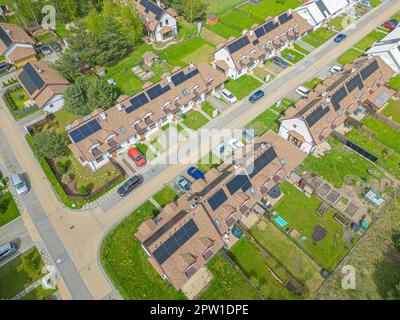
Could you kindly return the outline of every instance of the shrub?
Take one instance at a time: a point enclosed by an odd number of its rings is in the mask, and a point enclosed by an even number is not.
[[[89,190],[88,186],[80,186],[78,189],[79,194],[83,196],[86,196],[90,194],[90,190]]]

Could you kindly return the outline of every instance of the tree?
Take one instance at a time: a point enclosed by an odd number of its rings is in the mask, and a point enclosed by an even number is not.
[[[1,200],[3,201],[0,201],[0,214],[4,214],[7,210],[8,208],[9,202],[5,200]]]
[[[96,107],[101,108],[105,110],[108,109],[115,104],[117,98],[118,98],[119,94],[118,90],[113,86],[109,85],[109,84],[102,81],[98,81],[89,87],[87,93],[88,100],[88,104],[91,108]]]
[[[39,157],[48,158],[50,159],[65,156],[69,153],[68,144],[66,137],[62,134],[57,133],[53,132],[42,132],[33,136],[33,142],[32,146],[34,151]]]
[[[60,57],[52,66],[61,76],[71,82],[72,82],[80,67],[80,63],[79,62],[74,55],[71,49],[66,49],[60,56]]]
[[[206,14],[207,6],[201,1],[203,0],[183,0],[183,12],[185,19],[191,23],[196,20],[200,20],[204,18]]]
[[[41,258],[37,250],[35,250],[23,255],[22,256],[22,264],[27,272],[31,277],[36,275],[40,273],[41,259]]]

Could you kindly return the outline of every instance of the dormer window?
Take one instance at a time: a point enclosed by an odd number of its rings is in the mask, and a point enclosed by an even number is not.
[[[250,53],[250,55],[252,55],[256,53],[256,50],[254,48]]]
[[[192,89],[193,92],[197,90],[200,86],[199,85],[195,85]]]
[[[182,90],[182,92],[184,96],[188,96],[190,93],[188,89],[186,88]]]
[[[208,85],[209,84],[213,81],[215,80],[212,78],[211,78],[207,80]]]
[[[181,97],[179,96],[174,98],[173,103],[177,103],[178,101]]]
[[[139,125],[141,122],[141,120],[136,120],[133,124],[134,127]]]
[[[168,108],[170,106],[171,102],[169,101],[163,104],[165,105],[162,106],[162,110],[164,110]]]

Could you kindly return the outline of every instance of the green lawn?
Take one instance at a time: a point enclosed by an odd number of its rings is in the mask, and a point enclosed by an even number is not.
[[[47,289],[43,288],[41,285],[37,287],[25,296],[20,299],[22,300],[45,300],[57,291],[59,289]]]
[[[310,293],[314,292],[322,282],[322,277],[320,274],[320,267],[307,255],[282,232],[268,220],[264,219],[251,229],[252,235],[257,239],[258,243],[262,245],[264,249],[274,256],[297,280],[300,283],[306,287]]]
[[[207,5],[207,12],[209,13],[220,14],[235,8],[238,5],[244,2],[246,0],[217,0],[219,1],[211,0],[203,0],[202,2]]]
[[[155,216],[159,211],[148,201],[133,212],[112,230],[107,234],[102,243],[100,251],[100,260],[104,269],[116,288],[125,300],[166,300],[185,299],[184,295],[176,290],[156,272],[148,260],[148,257],[141,246],[140,242],[135,239],[134,235],[138,227],[142,222]]]
[[[344,22],[345,17],[341,17],[339,16],[335,18],[328,22],[328,26],[332,27],[336,30],[338,31],[342,31],[344,28]]]
[[[293,45],[294,49],[295,49],[305,55],[308,55],[310,52],[299,45],[300,44],[294,43]]]
[[[209,154],[200,159],[197,165],[198,168],[204,173],[205,173],[211,169],[212,168],[216,167],[222,163],[222,161],[218,156],[211,152]]]
[[[387,35],[383,33],[376,30],[374,30],[371,32],[359,42],[354,46],[356,48],[364,52],[368,50],[371,46],[374,43],[380,40],[386,36]]]
[[[284,196],[273,209],[277,211],[280,216],[287,221],[288,225],[284,228],[295,228],[301,235],[307,237],[304,241],[299,238],[296,242],[307,251],[320,266],[332,270],[348,251],[350,249],[350,245],[343,240],[344,233],[341,225],[332,218],[334,213],[332,209],[328,210],[324,217],[320,217],[316,212],[321,204],[320,200],[316,197],[308,198],[300,191],[288,182],[285,182],[280,185]],[[314,241],[312,237],[314,229],[318,224],[327,230],[326,237],[319,241]]]
[[[397,75],[393,77],[387,82],[389,83],[387,83],[389,87],[393,88],[395,90],[400,90],[400,75]]]
[[[361,56],[363,53],[353,48],[350,48],[337,59],[338,62],[343,65],[349,64],[355,59]]]
[[[239,100],[243,99],[263,84],[260,81],[249,75],[244,75],[239,78],[240,79],[234,80],[229,79],[225,84],[225,88],[232,92],[237,98]]]
[[[20,111],[25,109],[25,107],[24,103],[30,99],[28,95],[22,87],[18,88],[19,89],[14,90],[8,94],[8,97],[10,101],[13,105],[14,109]]]
[[[304,84],[303,85],[303,86],[312,90],[315,89],[316,86],[322,83],[322,80],[317,77],[314,77],[314,78]]]
[[[196,131],[202,127],[210,121],[203,115],[200,112],[196,111],[191,111],[187,113],[186,112],[184,120],[182,122],[184,125],[191,129]]]
[[[376,167],[371,163],[356,153],[350,150],[334,139],[329,137],[326,141],[329,143],[332,149],[328,154],[320,158],[317,158],[312,155],[308,156],[299,168],[299,171],[313,172],[322,177],[338,188],[342,187],[346,180],[352,178],[360,181],[363,178],[370,179],[372,175],[368,174],[368,170],[372,170],[376,179],[380,180],[382,176],[382,172],[377,172]]]
[[[19,216],[20,214],[19,210],[13,198],[11,193],[7,191],[4,194],[0,195],[0,201],[1,203],[5,203],[7,205],[6,210],[4,213],[0,213],[0,227],[4,226],[5,225],[13,220]]]
[[[202,111],[206,113],[206,114],[212,118],[213,118],[213,112],[218,109],[215,108],[207,102],[205,102],[202,106]],[[217,115],[220,115],[220,113],[221,112],[217,111]]]
[[[294,50],[290,49],[284,49],[281,54],[282,57],[292,63],[296,63],[304,58],[304,55],[301,54]]]
[[[272,0],[262,0],[261,2],[255,5],[249,4],[244,5],[246,6],[241,7],[241,10],[247,13],[260,19],[264,19],[269,16],[274,17],[285,11],[289,9],[294,9],[301,5],[303,1],[297,0],[284,0],[280,1]]]
[[[44,263],[36,247],[33,247],[27,251],[0,267],[0,299],[10,299],[29,286],[43,277],[42,270]],[[33,262],[28,266],[24,260],[25,258]]]
[[[54,118],[54,128],[47,128],[56,131],[54,132],[62,133],[66,133],[65,127],[72,124],[73,122],[81,117],[78,115],[73,114],[68,112],[64,109],[61,109],[61,110],[57,112],[52,115]]]
[[[400,124],[400,101],[396,101],[392,99],[390,99],[386,107],[380,112],[387,117],[391,118],[394,121]]]
[[[178,199],[178,197],[175,191],[169,186],[165,187],[160,191],[153,196],[153,199],[162,207],[164,207],[168,204]]]
[[[268,75],[269,77],[269,81],[271,81],[274,77],[273,75],[264,68],[263,67],[259,67],[253,70],[254,76],[255,76],[262,80],[265,80]]]
[[[288,300],[295,299],[295,295],[284,287],[285,283],[281,284],[270,272],[266,266],[269,266],[268,261],[256,247],[245,238],[243,236],[230,250],[229,254],[240,268],[242,271],[260,291],[264,294],[267,299],[280,300]]]
[[[186,63],[184,64],[189,64],[192,62],[198,64],[202,62],[211,62],[213,58],[213,54],[215,50],[215,47],[208,43],[204,43],[203,45],[196,50],[182,58],[182,61]]]
[[[307,35],[307,36],[302,37],[302,39],[301,40],[316,48],[322,45],[323,43]]]
[[[235,270],[225,259],[221,254],[217,254],[207,265],[208,270],[213,274],[213,278],[210,284],[201,292],[197,298],[199,300],[260,300],[262,298],[255,290],[252,286],[245,281],[238,271]]]
[[[309,36],[321,42],[322,43],[326,42],[328,40],[333,37],[336,33],[335,31],[322,27],[310,33],[309,32]]]

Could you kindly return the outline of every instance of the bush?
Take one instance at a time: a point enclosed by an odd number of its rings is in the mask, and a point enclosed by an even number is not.
[[[86,196],[90,194],[90,188],[89,190],[88,186],[80,186],[78,189],[79,194],[83,196]]]
[[[48,158],[48,159],[60,157],[65,156],[69,153],[68,143],[64,135],[57,133],[52,132],[46,133],[47,132],[42,132],[33,136],[33,140],[32,145],[34,151],[39,157]]]
[[[0,202],[0,214],[4,214],[7,210],[8,208],[9,202],[5,200],[1,201]]]
[[[58,162],[56,165],[57,169],[60,174],[64,174],[67,173],[71,166],[71,162],[72,161],[68,160],[65,162]]]

